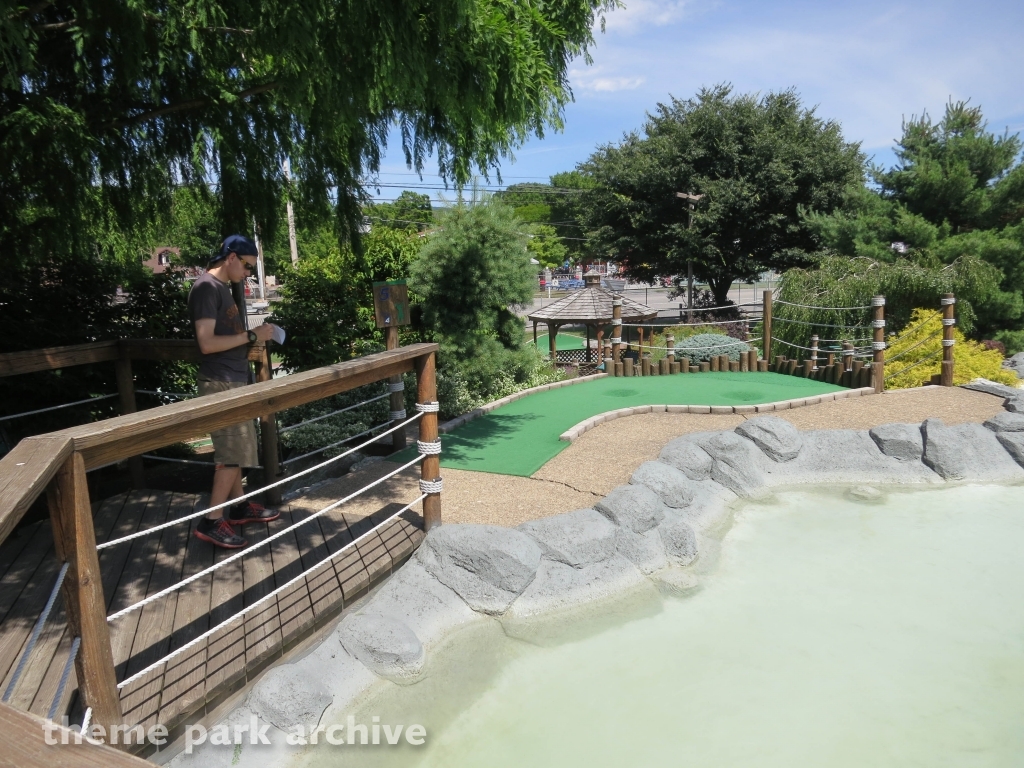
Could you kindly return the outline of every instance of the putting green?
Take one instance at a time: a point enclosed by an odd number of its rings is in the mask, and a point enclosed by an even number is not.
[[[556,337],[556,350],[570,350],[585,349],[585,340],[581,337],[569,334],[558,334]],[[549,350],[549,339],[548,334],[539,334],[537,344],[539,349],[546,352]],[[527,343],[533,344],[532,335],[527,339]]]
[[[706,372],[701,374],[622,378],[609,377],[530,395],[473,420],[442,437],[441,466],[446,467],[529,477],[570,444],[559,440],[559,435],[577,423],[602,412],[642,405],[751,405],[812,396],[840,390],[840,387],[811,380],[773,373],[754,373]],[[414,454],[408,450],[396,458],[407,462]]]

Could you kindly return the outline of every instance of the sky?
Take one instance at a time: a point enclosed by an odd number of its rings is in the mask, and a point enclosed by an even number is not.
[[[819,117],[839,122],[846,140],[860,142],[863,152],[883,166],[894,164],[893,143],[901,134],[902,120],[926,111],[938,120],[949,98],[980,105],[992,131],[1024,132],[1024,1],[1008,0],[885,2],[758,2],[754,0],[624,0],[625,8],[608,13],[604,33],[596,29],[591,66],[579,59],[570,65],[570,83],[575,101],[566,107],[564,131],[530,139],[501,164],[502,183],[546,182],[553,173],[573,169],[599,146],[620,141],[624,133],[641,129],[646,113],[671,97],[690,98],[702,87],[731,82],[736,93],[765,92],[795,88],[806,107],[815,107]],[[406,186],[436,197],[442,186],[434,159],[427,161],[422,181],[406,167],[397,136],[392,136],[381,169],[379,199],[393,199]]]

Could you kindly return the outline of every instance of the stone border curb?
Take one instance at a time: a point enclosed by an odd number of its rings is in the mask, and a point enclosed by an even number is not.
[[[549,390],[583,383],[606,377],[608,373],[601,373],[588,376],[569,379],[519,391],[508,396],[491,402],[439,425],[437,430],[441,434],[445,434],[464,424],[501,407],[529,395]]]
[[[730,414],[759,414],[813,405],[825,402],[875,394],[873,387],[863,387],[815,396],[755,405],[719,406],[697,405],[648,405],[619,409],[598,414],[578,423],[558,436],[560,441],[572,442],[582,435],[600,424],[622,417],[654,412],[709,414],[723,415]]]

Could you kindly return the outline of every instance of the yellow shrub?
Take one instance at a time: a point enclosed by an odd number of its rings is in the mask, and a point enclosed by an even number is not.
[[[889,337],[885,364],[886,388],[891,389],[911,388],[928,384],[932,376],[941,373],[941,361],[942,317],[940,312],[924,309],[915,309],[907,329],[898,336],[894,334]],[[1018,379],[1014,373],[1001,367],[1003,356],[996,350],[988,350],[980,343],[968,340],[954,326],[954,384],[959,385],[980,377],[1013,386],[1017,385]]]

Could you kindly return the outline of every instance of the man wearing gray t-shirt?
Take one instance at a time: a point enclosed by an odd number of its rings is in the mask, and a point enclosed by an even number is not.
[[[207,272],[193,283],[188,299],[188,307],[201,355],[197,381],[199,396],[208,395],[247,385],[250,381],[247,344],[272,339],[275,326],[265,323],[252,330],[246,330],[244,314],[234,300],[230,284],[241,282],[256,265],[257,251],[253,241],[239,235],[232,235],[224,241],[220,253],[210,260]],[[255,425],[251,420],[212,431],[211,436],[214,448],[215,472],[209,507],[214,508],[242,495],[242,467],[258,466]],[[253,522],[268,522],[278,518],[280,513],[250,502],[241,502],[227,508],[214,509],[201,518],[194,533],[197,537],[222,548],[234,549],[244,547],[247,542],[231,527]]]

